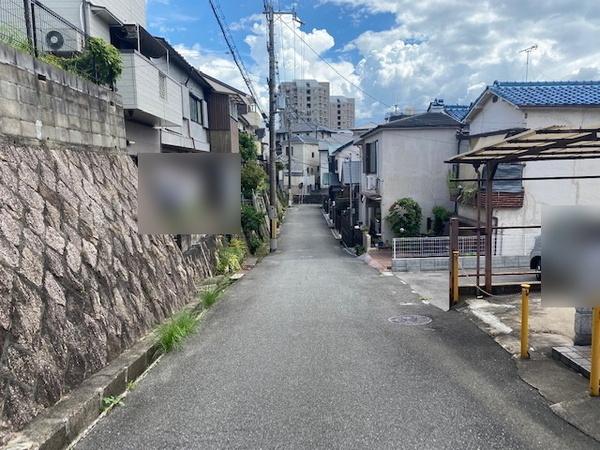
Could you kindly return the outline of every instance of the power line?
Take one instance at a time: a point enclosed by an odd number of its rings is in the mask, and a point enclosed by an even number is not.
[[[369,93],[361,87],[347,78],[342,74],[330,63],[325,59],[309,44],[305,41],[301,35],[297,35],[296,30],[288,25],[288,24],[282,21],[283,24],[291,30],[301,41],[303,43],[320,59],[335,72],[338,76],[357,89],[372,99],[385,106],[391,108],[392,106],[382,101]]]
[[[235,64],[238,68],[243,79],[250,93],[263,117],[267,117],[266,116],[259,102],[259,98],[256,93],[251,79],[240,55],[225,19],[224,15],[216,0],[209,0],[210,6],[217,21]]]

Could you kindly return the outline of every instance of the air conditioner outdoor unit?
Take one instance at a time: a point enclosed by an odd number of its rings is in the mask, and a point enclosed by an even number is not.
[[[371,190],[373,191],[377,190],[378,184],[378,180],[376,175],[367,175],[367,190]]]

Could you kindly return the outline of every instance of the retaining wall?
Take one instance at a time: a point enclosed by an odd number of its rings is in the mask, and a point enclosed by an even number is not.
[[[211,271],[202,261],[211,260],[210,256],[185,258],[170,236],[144,236],[137,232],[137,168],[125,152],[123,114],[118,95],[41,63],[5,47],[0,47],[0,446],[9,438],[10,432],[21,428],[46,407],[50,406],[133,344],[156,324],[190,301],[195,294],[195,282]]]

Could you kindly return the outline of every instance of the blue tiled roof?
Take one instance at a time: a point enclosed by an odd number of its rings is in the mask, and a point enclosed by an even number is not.
[[[456,120],[460,121],[462,122],[468,112],[470,107],[466,105],[444,105],[444,109],[446,113]]]
[[[600,81],[570,81],[548,82],[504,82],[496,81],[488,88],[491,92],[517,106],[588,106],[595,105],[600,106]]]

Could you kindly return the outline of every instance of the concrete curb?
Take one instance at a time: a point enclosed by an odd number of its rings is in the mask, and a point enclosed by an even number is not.
[[[18,450],[58,450],[66,448],[77,441],[103,414],[102,407],[103,398],[111,396],[119,396],[127,392],[127,384],[140,378],[161,357],[155,334],[159,325],[143,338],[98,372],[88,378],[78,387],[58,402],[41,413],[21,431],[13,434],[12,438],[3,449]],[[178,311],[195,311],[201,315],[205,310],[197,298]],[[205,281],[213,280],[219,276],[206,280],[198,286],[198,295],[203,287],[210,286]],[[233,275],[244,275],[243,271]]]
[[[45,410],[20,432],[14,434],[13,439],[9,441],[5,448],[18,450],[40,449],[49,450],[62,449],[68,446],[102,414],[102,399],[109,396],[119,396],[127,390],[128,383],[138,378],[159,357],[155,337],[151,332],[101,370],[86,380],[82,384],[53,406]]]

